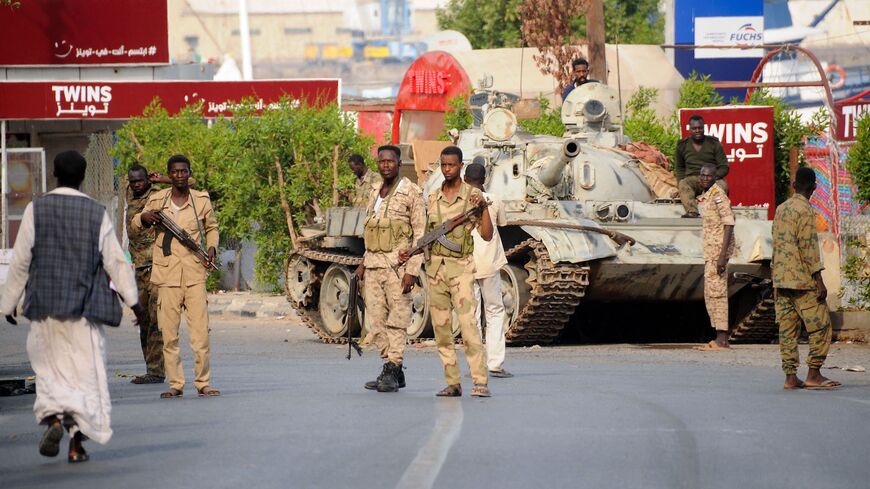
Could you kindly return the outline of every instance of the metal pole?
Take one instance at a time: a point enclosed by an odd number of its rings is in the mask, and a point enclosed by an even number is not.
[[[0,234],[2,234],[2,240],[0,248],[4,249],[9,248],[8,231],[8,202],[7,198],[8,192],[8,184],[7,180],[8,168],[6,141],[6,120],[0,120],[0,159],[2,159],[2,183],[0,191],[0,208],[2,208],[2,218],[0,218],[2,222],[2,229],[0,229]]]
[[[250,33],[248,19],[247,3],[246,0],[239,0],[239,23],[241,44],[242,56],[242,74],[244,80],[253,80],[252,71],[251,51],[250,40]]]

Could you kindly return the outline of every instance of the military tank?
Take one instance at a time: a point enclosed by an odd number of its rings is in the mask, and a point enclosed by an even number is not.
[[[503,297],[509,325],[505,336],[510,345],[554,344],[569,330],[582,327],[585,310],[614,311],[629,309],[639,304],[665,304],[675,311],[703,301],[703,257],[701,220],[680,218],[685,211],[677,198],[657,198],[635,157],[617,147],[625,141],[616,91],[600,83],[589,83],[576,88],[563,103],[561,114],[567,132],[561,137],[533,135],[520,130],[511,106],[513,98],[488,90],[477,125],[458,134],[456,144],[462,149],[466,162],[482,163],[487,169],[486,191],[502,200],[508,224],[499,230],[509,262],[501,271]],[[353,267],[360,263],[362,251],[361,209],[330,208],[325,226],[292,254],[287,264],[287,296],[309,326],[325,341],[340,342],[346,332],[347,282]],[[734,276],[768,277],[772,250],[771,229],[766,206],[734,207],[736,251],[729,264],[732,341],[768,341],[776,334],[771,298]],[[414,290],[414,318],[408,334],[414,339],[431,335],[424,282]],[[426,195],[439,187],[444,179],[437,165],[431,165],[424,188]],[[356,328],[365,323],[356,310]]]

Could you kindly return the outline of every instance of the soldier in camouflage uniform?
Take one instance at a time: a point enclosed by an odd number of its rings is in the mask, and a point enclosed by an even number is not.
[[[152,246],[156,235],[151,229],[136,231],[131,230],[131,221],[134,216],[141,212],[154,190],[147,170],[140,165],[135,165],[128,170],[128,189],[126,193],[127,206],[126,217],[126,224],[129,242],[129,249],[136,271],[136,279],[139,292],[139,303],[147,309],[148,321],[139,323],[140,341],[146,367],[146,374],[132,378],[133,384],[163,383],[165,378],[163,354],[163,337],[158,327],[157,314],[157,288],[150,281],[152,262]]]
[[[456,228],[445,236],[459,247],[461,251],[454,251],[440,243],[433,244],[426,268],[429,286],[430,312],[440,359],[443,366],[447,387],[436,394],[445,397],[461,396],[460,371],[458,367],[452,332],[452,318],[451,309],[455,310],[460,327],[465,351],[474,385],[471,396],[490,397],[485,354],[475,316],[476,304],[473,288],[475,267],[473,258],[474,242],[471,230],[477,228],[484,241],[492,240],[493,233],[492,221],[488,209],[484,208],[482,215]],[[484,203],[485,199],[480,191],[463,182],[460,176],[463,164],[461,149],[451,145],[443,150],[440,157],[440,165],[444,180],[441,188],[429,195],[427,228],[431,230],[446,221]]]
[[[365,388],[382,392],[395,392],[404,387],[403,354],[407,338],[407,329],[410,324],[412,308],[410,292],[421,269],[422,257],[414,257],[399,266],[399,251],[410,248],[425,232],[425,210],[422,198],[422,190],[406,178],[399,178],[400,150],[396,146],[387,145],[378,148],[378,169],[384,181],[372,190],[367,207],[364,236],[366,250],[361,264],[355,273],[361,278],[365,277],[366,318],[370,326],[373,340],[385,362],[382,371],[377,380],[366,383]]]
[[[375,188],[380,186],[382,182],[381,176],[369,169],[366,165],[363,157],[358,154],[352,154],[349,159],[349,166],[357,178],[356,188],[352,197],[352,205],[355,207],[366,207],[369,202],[369,198]]]
[[[827,291],[821,276],[822,267],[815,221],[815,212],[808,201],[816,187],[816,176],[814,170],[804,167],[798,169],[793,185],[795,194],[777,208],[773,225],[773,256],[772,265],[776,318],[779,328],[782,368],[786,376],[784,389],[834,389],[840,386],[839,382],[828,379],[821,375],[820,370],[828,353],[832,335],[831,323],[826,301]],[[799,358],[797,343],[802,323],[809,336],[808,374],[805,382],[797,377]]]
[[[703,224],[703,245],[705,265],[704,270],[704,298],[711,324],[716,332],[716,338],[698,349],[707,351],[725,349],[730,347],[728,340],[728,325],[727,264],[734,251],[734,236],[733,231],[735,220],[728,197],[716,181],[716,165],[706,164],[701,168],[699,176],[700,185],[704,192],[697,200]]]

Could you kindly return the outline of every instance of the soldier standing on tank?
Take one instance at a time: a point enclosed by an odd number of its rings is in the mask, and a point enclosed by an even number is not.
[[[475,217],[447,234],[446,238],[459,247],[461,251],[453,251],[440,243],[433,244],[426,266],[426,270],[429,286],[430,312],[440,359],[443,366],[447,386],[435,395],[443,397],[458,397],[462,394],[460,376],[452,332],[452,320],[451,309],[455,310],[460,327],[467,359],[474,385],[471,396],[490,397],[485,354],[474,314],[476,307],[473,290],[475,266],[473,258],[474,242],[471,231],[476,228],[485,242],[493,238],[492,222],[488,209],[484,207],[481,217]],[[460,176],[463,167],[462,152],[457,146],[450,146],[442,150],[440,157],[440,168],[445,180],[439,189],[429,195],[427,229],[432,229],[467,211],[484,204],[485,200],[481,192],[463,182]],[[403,250],[403,259],[407,254],[407,250]]]
[[[377,173],[370,170],[366,165],[363,157],[358,154],[352,154],[349,158],[349,166],[351,170],[357,177],[356,187],[352,199],[352,205],[355,207],[366,207],[369,198],[373,190],[381,184],[381,178]]]
[[[827,291],[821,276],[822,267],[815,221],[815,212],[808,201],[816,187],[816,174],[811,168],[803,167],[797,170],[793,185],[795,194],[776,209],[772,232],[773,242],[773,255],[772,266],[776,319],[779,329],[782,368],[786,376],[784,389],[837,389],[841,383],[822,376],[820,370],[828,353],[832,336],[831,321],[826,303]],[[809,354],[807,358],[808,373],[805,382],[797,377],[799,358],[797,343],[802,323],[809,336]]]
[[[140,342],[146,367],[146,374],[134,377],[131,382],[137,384],[163,383],[165,379],[163,352],[163,340],[157,318],[157,287],[150,282],[152,266],[152,247],[156,237],[152,230],[141,229],[135,230],[130,226],[134,216],[141,213],[153,192],[152,179],[160,181],[159,175],[150,176],[145,167],[137,164],[131,167],[127,172],[129,189],[126,195],[127,204],[126,217],[126,224],[129,243],[129,249],[135,269],[136,281],[139,293],[139,304],[146,308],[148,321],[139,322],[140,334]]]
[[[681,217],[694,218],[699,217],[696,197],[706,190],[701,187],[699,174],[701,167],[708,163],[716,167],[716,183],[727,195],[728,187],[724,180],[729,171],[729,165],[722,145],[718,139],[704,134],[704,121],[700,115],[695,114],[690,117],[689,122],[690,136],[679,141],[677,145],[675,160],[675,167],[681,201],[686,213]]]
[[[728,323],[727,264],[734,251],[734,230],[735,220],[729,198],[716,182],[716,167],[712,164],[706,164],[701,168],[699,177],[700,185],[704,192],[698,199],[698,203],[703,225],[704,275],[704,298],[711,324],[716,332],[716,338],[698,349],[706,351],[731,348],[728,341]]]
[[[403,370],[403,355],[407,337],[407,329],[411,322],[412,303],[410,293],[421,270],[422,257],[418,255],[399,266],[399,251],[409,248],[425,233],[425,211],[421,189],[406,178],[399,178],[400,149],[391,145],[378,147],[378,170],[383,180],[370,192],[364,229],[365,252],[362,264],[355,270],[358,277],[366,279],[365,296],[367,322],[372,329],[371,336],[385,363],[377,380],[366,383],[364,388],[381,392],[396,392],[406,385]]]

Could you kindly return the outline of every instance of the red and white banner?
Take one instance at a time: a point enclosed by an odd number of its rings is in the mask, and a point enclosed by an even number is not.
[[[855,141],[857,133],[857,123],[860,118],[864,116],[870,116],[870,99],[863,99],[853,100],[843,103],[835,103],[836,130],[836,139],[839,141]]]
[[[691,116],[696,114],[701,116],[705,123],[705,134],[717,137],[722,144],[731,169],[725,179],[729,187],[729,196],[733,205],[769,205],[769,218],[773,218],[775,207],[774,151],[773,141],[774,137],[773,108],[766,106],[727,106],[710,108],[680,109],[681,137],[689,137],[688,123]]]
[[[325,105],[333,102],[338,103],[340,98],[340,79],[301,79],[297,80],[219,81],[164,81],[128,82],[0,82],[0,119],[127,119],[141,115],[144,109],[156,97],[160,98],[162,106],[172,115],[185,106],[199,102],[203,103],[203,117],[231,116],[234,104],[246,98],[252,98],[259,109],[264,109],[286,96],[292,100],[305,102],[310,105]]]
[[[106,65],[169,64],[167,0],[22,0],[18,8],[0,7],[0,66]]]

